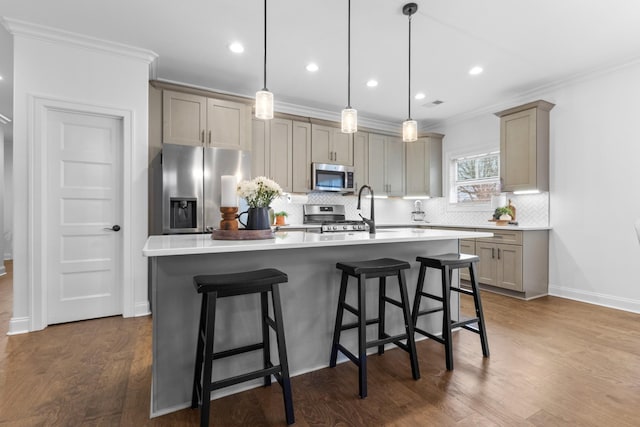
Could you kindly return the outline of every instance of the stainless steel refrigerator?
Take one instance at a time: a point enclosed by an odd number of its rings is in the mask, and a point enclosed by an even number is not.
[[[239,181],[251,178],[251,161],[250,152],[240,150],[189,146],[170,144],[163,144],[162,155],[162,205],[160,210],[162,214],[162,234],[178,234],[210,232],[214,228],[218,228],[221,217],[219,209],[221,200],[221,176],[226,175],[235,175]]]

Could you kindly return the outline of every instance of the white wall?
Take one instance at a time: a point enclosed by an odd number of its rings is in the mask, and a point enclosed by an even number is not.
[[[13,224],[13,146],[12,141],[7,139],[5,133],[4,148],[4,204],[3,208],[4,218],[3,235],[1,236],[3,240],[4,254],[0,253],[0,256],[3,256],[5,260],[13,259],[13,240],[12,236]]]
[[[573,81],[531,96],[527,99],[514,102],[511,106],[542,98],[557,105],[551,112],[550,157],[550,225],[554,228],[550,233],[550,255],[549,290],[552,294],[633,311],[640,312],[640,275],[636,274],[634,267],[640,264],[640,250],[633,226],[634,220],[640,216],[640,178],[637,173],[640,148],[637,123],[640,119],[640,64],[636,63]],[[499,146],[499,121],[493,114],[487,113],[463,122],[449,124],[434,130],[445,134],[444,152],[461,150],[475,143],[493,142]]]
[[[144,52],[79,36],[67,33],[58,33],[41,28],[23,28],[23,23],[9,23],[9,29],[14,35],[14,135],[13,140],[14,206],[14,310],[9,333],[16,333],[36,329],[32,324],[34,313],[38,308],[29,304],[35,297],[30,285],[34,272],[28,270],[30,233],[40,233],[28,221],[27,211],[29,206],[28,183],[30,179],[30,154],[27,149],[30,133],[34,127],[30,97],[40,97],[114,109],[130,111],[133,117],[131,137],[133,146],[124,159],[125,171],[132,171],[130,188],[125,188],[125,194],[129,193],[132,219],[130,226],[131,258],[132,268],[125,280],[132,280],[135,291],[134,307],[125,307],[125,315],[148,314],[147,279],[147,263],[141,252],[147,236],[147,216],[148,86],[149,60],[144,60]]]
[[[4,213],[6,205],[5,198],[5,184],[4,175],[5,177],[4,166],[5,163],[4,158],[4,126],[2,122],[0,122],[0,175],[3,179],[0,182],[0,275],[6,274],[6,271],[4,263],[5,243],[4,233],[5,227]]]

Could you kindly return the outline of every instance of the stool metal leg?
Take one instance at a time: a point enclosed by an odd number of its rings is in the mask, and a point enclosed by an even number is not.
[[[278,284],[272,284],[272,300],[277,342],[281,372],[281,384],[283,391],[283,397],[285,409],[287,424],[293,424],[295,421],[292,397],[292,393],[286,348],[283,319]]]
[[[405,326],[407,337],[407,344],[411,365],[413,378],[416,380],[420,378],[420,374],[419,370],[413,325],[413,320],[409,308],[409,301],[404,271],[400,270],[398,274],[398,280]]]
[[[267,292],[261,292],[260,298],[261,300],[261,317],[262,331],[263,353],[263,366],[266,370],[268,368],[271,362],[270,361],[270,336],[269,325],[267,320],[269,315],[268,301],[268,297]],[[264,376],[264,386],[271,386],[271,375]]]
[[[385,313],[386,303],[384,299],[386,295],[386,277],[383,276],[379,278],[378,308],[378,339],[382,339],[385,338]],[[384,355],[384,344],[378,346],[378,355]]]
[[[342,275],[338,302],[337,306],[337,310],[335,326],[333,336],[331,353],[330,360],[330,367],[335,367],[337,358],[338,346],[340,340],[341,330],[343,320],[344,306],[346,295],[347,284],[349,275],[345,272],[343,272]]]
[[[453,352],[452,345],[451,322],[450,297],[451,275],[451,270],[449,266],[445,266],[441,269],[442,275],[443,323],[442,337],[444,341],[445,350],[446,366],[446,370],[453,370]]]
[[[358,349],[359,371],[359,394],[362,399],[367,396],[367,365],[366,342],[366,275],[358,275],[358,282]]]
[[[479,288],[477,284],[476,273],[476,268],[475,263],[470,263],[469,270],[476,314],[476,316],[478,319],[478,331],[480,336],[482,349],[484,357],[489,357],[489,349],[487,336],[482,307],[481,302],[480,292]]]
[[[210,401],[212,373],[213,356],[215,321],[215,313],[217,298],[217,294],[214,292],[209,294],[208,308],[206,312],[205,341],[204,348],[204,363],[202,393],[201,416],[201,427],[208,426],[209,424]]]

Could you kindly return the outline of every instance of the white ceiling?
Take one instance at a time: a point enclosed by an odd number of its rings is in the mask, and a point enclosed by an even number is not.
[[[625,63],[640,57],[640,0],[544,0],[526,1],[500,0],[417,0],[419,9],[412,22],[412,93],[422,91],[428,96],[422,101],[412,100],[412,117],[420,121],[422,126],[487,108],[531,91],[593,71]],[[263,0],[183,0],[176,2],[149,0],[120,0],[98,1],[76,0],[0,0],[0,15],[151,50],[158,54],[157,77],[247,96],[262,88],[263,34]],[[284,109],[286,103],[338,112],[347,104],[347,0],[273,0],[268,2],[268,87],[275,95],[277,109]],[[405,0],[352,0],[351,105],[359,111],[360,118],[400,122],[407,117],[407,82],[408,18],[401,13]],[[11,116],[6,101],[8,79],[0,83],[0,113]],[[245,44],[243,55],[231,54],[227,44],[237,40]],[[481,65],[485,71],[480,76],[470,76],[467,72],[473,65]],[[320,70],[314,74],[308,73],[304,66],[311,61],[318,63]],[[366,88],[368,78],[376,78],[380,84],[376,89]],[[6,72],[7,58],[0,57],[0,73]],[[424,107],[437,99],[445,102],[440,106]]]

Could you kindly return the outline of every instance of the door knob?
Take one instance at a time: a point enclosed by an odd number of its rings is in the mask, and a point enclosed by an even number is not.
[[[116,232],[120,230],[122,228],[118,225],[114,225],[110,228],[104,228],[104,230],[109,231],[114,231]]]

